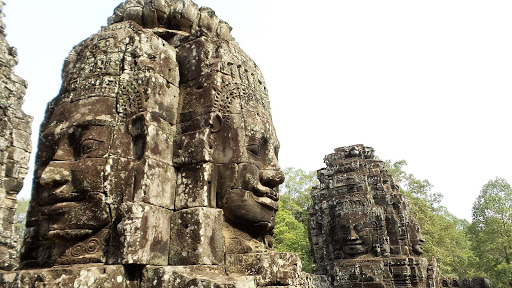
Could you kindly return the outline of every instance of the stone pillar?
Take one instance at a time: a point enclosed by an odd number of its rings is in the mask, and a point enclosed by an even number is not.
[[[31,143],[30,138],[32,117],[25,114],[21,108],[27,85],[26,81],[14,74],[14,69],[18,62],[16,48],[9,46],[5,38],[5,25],[3,21],[3,7],[5,3],[0,1],[0,121],[0,270],[13,270],[17,265],[17,253],[19,240],[14,231],[14,218],[17,201],[16,197],[23,185],[23,180],[28,170],[28,165],[31,149]]]

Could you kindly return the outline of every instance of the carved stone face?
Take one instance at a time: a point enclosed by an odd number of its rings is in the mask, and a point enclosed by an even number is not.
[[[343,252],[347,255],[351,256],[355,256],[368,253],[368,244],[371,243],[366,243],[364,239],[365,233],[365,225],[367,221],[367,216],[357,211],[353,211],[345,214],[339,219],[341,223],[339,227],[339,232],[341,236],[341,241]]]
[[[60,124],[52,125],[41,133],[41,146],[54,147],[46,150],[47,164],[41,163],[37,170],[39,179],[39,202],[41,206],[41,214],[48,218],[47,238],[58,242],[73,243],[88,238],[107,226],[111,221],[111,217],[107,203],[104,188],[105,172],[109,165],[107,159],[111,146],[114,133],[114,127],[113,122],[107,121],[113,118],[113,114],[107,114],[96,106],[100,104],[109,105],[109,99],[97,102],[79,101],[81,111],[89,111],[87,118],[71,113],[59,114],[57,109],[52,118],[53,122]],[[93,124],[89,119],[93,118],[106,120],[95,120]]]
[[[25,243],[26,249],[38,249],[38,257],[27,254],[24,259],[31,261],[35,258],[43,265],[101,262],[105,261],[105,249],[108,245],[108,240],[111,223],[116,216],[118,206],[131,191],[133,186],[133,176],[132,165],[134,152],[132,137],[128,132],[126,121],[118,121],[119,116],[116,110],[116,100],[108,97],[91,97],[91,98],[58,105],[47,114],[39,142],[35,176],[33,198],[37,202],[37,207],[27,219],[28,229],[37,231],[37,238],[33,237]]]
[[[420,255],[424,253],[423,249],[423,245],[425,241],[422,236],[420,230],[419,225],[415,223],[409,225],[410,231],[410,239],[412,248],[412,252],[417,255]]]
[[[355,198],[344,200],[336,206],[335,221],[335,226],[338,229],[332,233],[334,233],[334,242],[338,251],[343,251],[342,258],[351,258],[370,253],[370,249],[373,247],[374,241],[372,235],[376,233],[374,230],[377,225],[377,221],[373,214],[372,210],[366,200]]]
[[[221,183],[218,190],[218,200],[228,222],[252,234],[264,234],[272,230],[275,224],[275,217],[278,207],[278,185],[284,182],[284,175],[280,169],[277,158],[279,145],[271,119],[265,118],[251,112],[247,112],[239,117],[232,117],[230,122],[223,120],[221,130],[229,133],[221,133],[221,135],[227,136],[230,141],[230,145],[221,145],[221,147],[229,146],[229,149],[222,149],[218,151],[224,151],[223,157],[229,158],[227,162],[234,163],[239,162],[235,165],[230,165],[231,169],[220,168],[218,173],[224,179],[232,178],[234,182],[229,184]]]

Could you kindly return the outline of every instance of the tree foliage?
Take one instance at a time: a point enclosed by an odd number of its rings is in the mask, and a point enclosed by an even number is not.
[[[311,188],[318,183],[315,171],[309,172],[299,169],[289,167],[284,169],[286,180],[280,187],[280,191],[279,210],[276,216],[276,226],[274,230],[275,245],[276,251],[287,252],[296,252],[302,260],[303,268],[306,272],[311,272],[313,263],[310,253],[310,249],[308,237],[307,210],[312,203],[311,196]]]
[[[313,264],[312,258],[310,254],[310,250],[308,238],[308,231],[305,225],[294,218],[291,210],[280,209],[276,216],[276,225],[274,230],[275,244],[275,250],[282,252],[293,252],[298,254],[302,261],[303,270],[311,273]]]
[[[25,228],[26,217],[29,204],[29,199],[22,198],[17,200],[17,205],[15,214],[14,219],[14,230],[16,235],[22,239],[23,239]]]
[[[492,282],[494,287],[508,287],[512,276],[512,188],[506,180],[501,178],[497,178],[486,183],[481,190],[480,194],[474,203],[472,211],[473,215],[472,223],[469,227],[469,233],[472,243],[472,247],[478,257],[478,269],[488,275]]]
[[[405,172],[403,167],[407,165],[406,161],[401,160],[393,163],[387,161],[388,170],[393,176],[400,186],[400,192],[408,197],[423,235],[426,240],[424,247],[425,252],[424,256],[428,259],[433,256],[437,261],[442,274],[446,276],[459,277],[476,274],[474,268],[476,259],[471,249],[470,242],[466,234],[466,229],[469,224],[466,220],[459,219],[449,212],[444,206],[440,205],[442,198],[441,194],[432,192],[433,185],[427,180],[422,180],[418,179],[412,174]]]

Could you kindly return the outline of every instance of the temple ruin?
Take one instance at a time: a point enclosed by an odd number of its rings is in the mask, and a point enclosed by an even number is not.
[[[277,161],[279,145],[272,121],[268,96],[263,76],[254,62],[243,52],[230,34],[231,27],[217,17],[211,8],[200,8],[191,1],[127,1],[116,8],[106,27],[76,46],[66,59],[62,74],[63,83],[59,94],[49,103],[41,129],[30,205],[18,271],[0,274],[0,286],[19,287],[43,285],[65,287],[75,286],[101,287],[328,287],[324,277],[303,273],[298,255],[273,251],[273,235],[278,196],[277,188],[285,179]]]
[[[13,220],[17,194],[21,188],[30,152],[30,126],[32,118],[22,113],[21,106],[27,83],[13,73],[17,60],[16,50],[5,42],[4,25],[0,18],[0,61],[3,83],[0,104],[4,117],[0,118],[0,267],[0,287],[174,287],[246,288],[269,287],[307,288],[392,287],[449,287],[488,288],[491,284],[484,278],[455,280],[441,277],[435,260],[422,258],[424,241],[408,200],[403,196],[383,162],[375,158],[373,148],[362,145],[340,147],[324,158],[327,167],[318,171],[319,186],[312,191],[313,206],[308,210],[311,250],[315,264],[313,275],[303,272],[297,254],[273,251],[273,233],[278,205],[278,186],[285,180],[277,159],[280,147],[272,121],[268,93],[261,71],[231,36],[231,26],[217,17],[212,9],[198,6],[189,0],[127,0],[116,8],[105,27],[73,48],[63,66],[61,91],[48,105],[40,130],[32,192],[25,233],[18,261],[16,250],[18,240],[13,233]]]
[[[5,38],[5,25],[3,21],[3,8],[5,3],[0,0],[0,80],[1,84],[0,91],[0,204],[0,270],[12,270],[18,265],[18,257],[17,253],[20,240],[14,231],[14,219],[17,201],[16,197],[23,185],[23,180],[27,173],[31,149],[31,139],[30,141],[32,117],[25,114],[21,107],[23,103],[27,85],[26,81],[14,74],[14,69],[18,62],[18,57],[16,48],[9,46]]]
[[[334,287],[438,287],[439,274],[435,260],[430,263],[422,257],[424,241],[408,200],[399,193],[399,187],[387,171],[384,162],[376,159],[373,148],[362,145],[354,145],[335,149],[335,153],[327,155],[324,159],[327,167],[318,171],[319,186],[312,190],[313,205],[309,212],[309,228],[311,248],[315,266],[315,274],[326,275]]]

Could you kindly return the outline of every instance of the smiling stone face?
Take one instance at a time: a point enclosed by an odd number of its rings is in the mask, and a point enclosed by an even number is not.
[[[271,120],[246,112],[250,115],[243,115],[244,130],[240,131],[244,136],[243,141],[233,143],[234,153],[243,155],[241,163],[237,164],[237,174],[233,187],[222,187],[218,192],[219,207],[223,208],[227,221],[235,225],[243,227],[256,234],[264,234],[270,232],[275,224],[275,217],[278,207],[277,200],[279,199],[277,186],[284,181],[284,175],[279,168],[277,157],[279,146]],[[225,128],[230,129],[228,122]],[[225,172],[221,170],[219,174]]]
[[[106,226],[111,222],[109,210],[106,204],[103,183],[109,149],[113,136],[113,128],[112,123],[105,123],[106,126],[96,125],[65,120],[59,127],[50,127],[43,132],[41,138],[43,142],[56,147],[53,157],[47,165],[38,167],[38,174],[36,179],[41,187],[41,192],[39,200],[42,214],[48,218],[48,232],[47,237],[58,242],[76,242],[80,239],[90,237]],[[93,116],[102,117],[103,113],[99,113]]]
[[[381,256],[381,253],[385,253],[385,246],[383,242],[384,238],[381,231],[383,224],[382,220],[384,217],[381,209],[371,206],[372,202],[359,194],[355,194],[350,197],[340,201],[333,208],[333,227],[337,228],[331,231],[333,247],[337,252],[334,259],[347,259],[354,258],[365,255]]]
[[[60,93],[49,105],[42,125],[36,161],[33,194],[27,219],[27,230],[21,257],[24,267],[40,267],[69,264],[96,263],[123,263],[137,261],[141,263],[167,264],[169,236],[168,228],[158,230],[157,226],[168,227],[174,204],[175,173],[172,164],[172,138],[175,124],[177,95],[177,73],[174,48],[152,33],[132,23],[122,23],[105,28],[76,46],[66,60],[63,71],[63,83]],[[143,225],[150,214],[155,224],[148,226],[144,234],[130,225]],[[138,241],[137,251],[145,257],[138,256],[129,242],[134,238]],[[158,246],[159,256],[150,250]],[[156,223],[155,219],[164,219],[162,223]],[[138,214],[133,211],[145,211]]]
[[[181,78],[180,93],[183,97],[179,120],[178,139],[174,152],[176,164],[182,167],[183,181],[179,181],[178,190],[178,206],[189,207],[205,206],[223,209],[225,222],[234,229],[233,233],[227,233],[228,238],[240,233],[250,235],[244,240],[233,240],[237,243],[258,240],[271,246],[270,236],[275,224],[275,217],[278,207],[278,187],[285,179],[278,163],[279,144],[271,117],[268,93],[260,70],[250,58],[239,47],[235,41],[219,39],[205,34],[195,39],[181,44],[177,49],[178,63],[184,63]],[[200,187],[190,189],[195,181],[187,179],[207,179]]]
[[[315,273],[328,275],[334,287],[351,287],[359,285],[362,281],[373,287],[382,287],[390,285],[409,287],[425,285],[428,262],[420,257],[423,252],[423,239],[420,232],[420,228],[413,214],[412,207],[406,197],[399,192],[399,187],[387,170],[386,164],[382,161],[375,159],[373,148],[360,144],[351,146],[336,148],[334,153],[327,155],[324,159],[327,167],[318,171],[320,185],[311,191],[313,204],[309,212],[309,229],[312,253],[315,263]],[[433,270],[437,264],[432,263]]]

